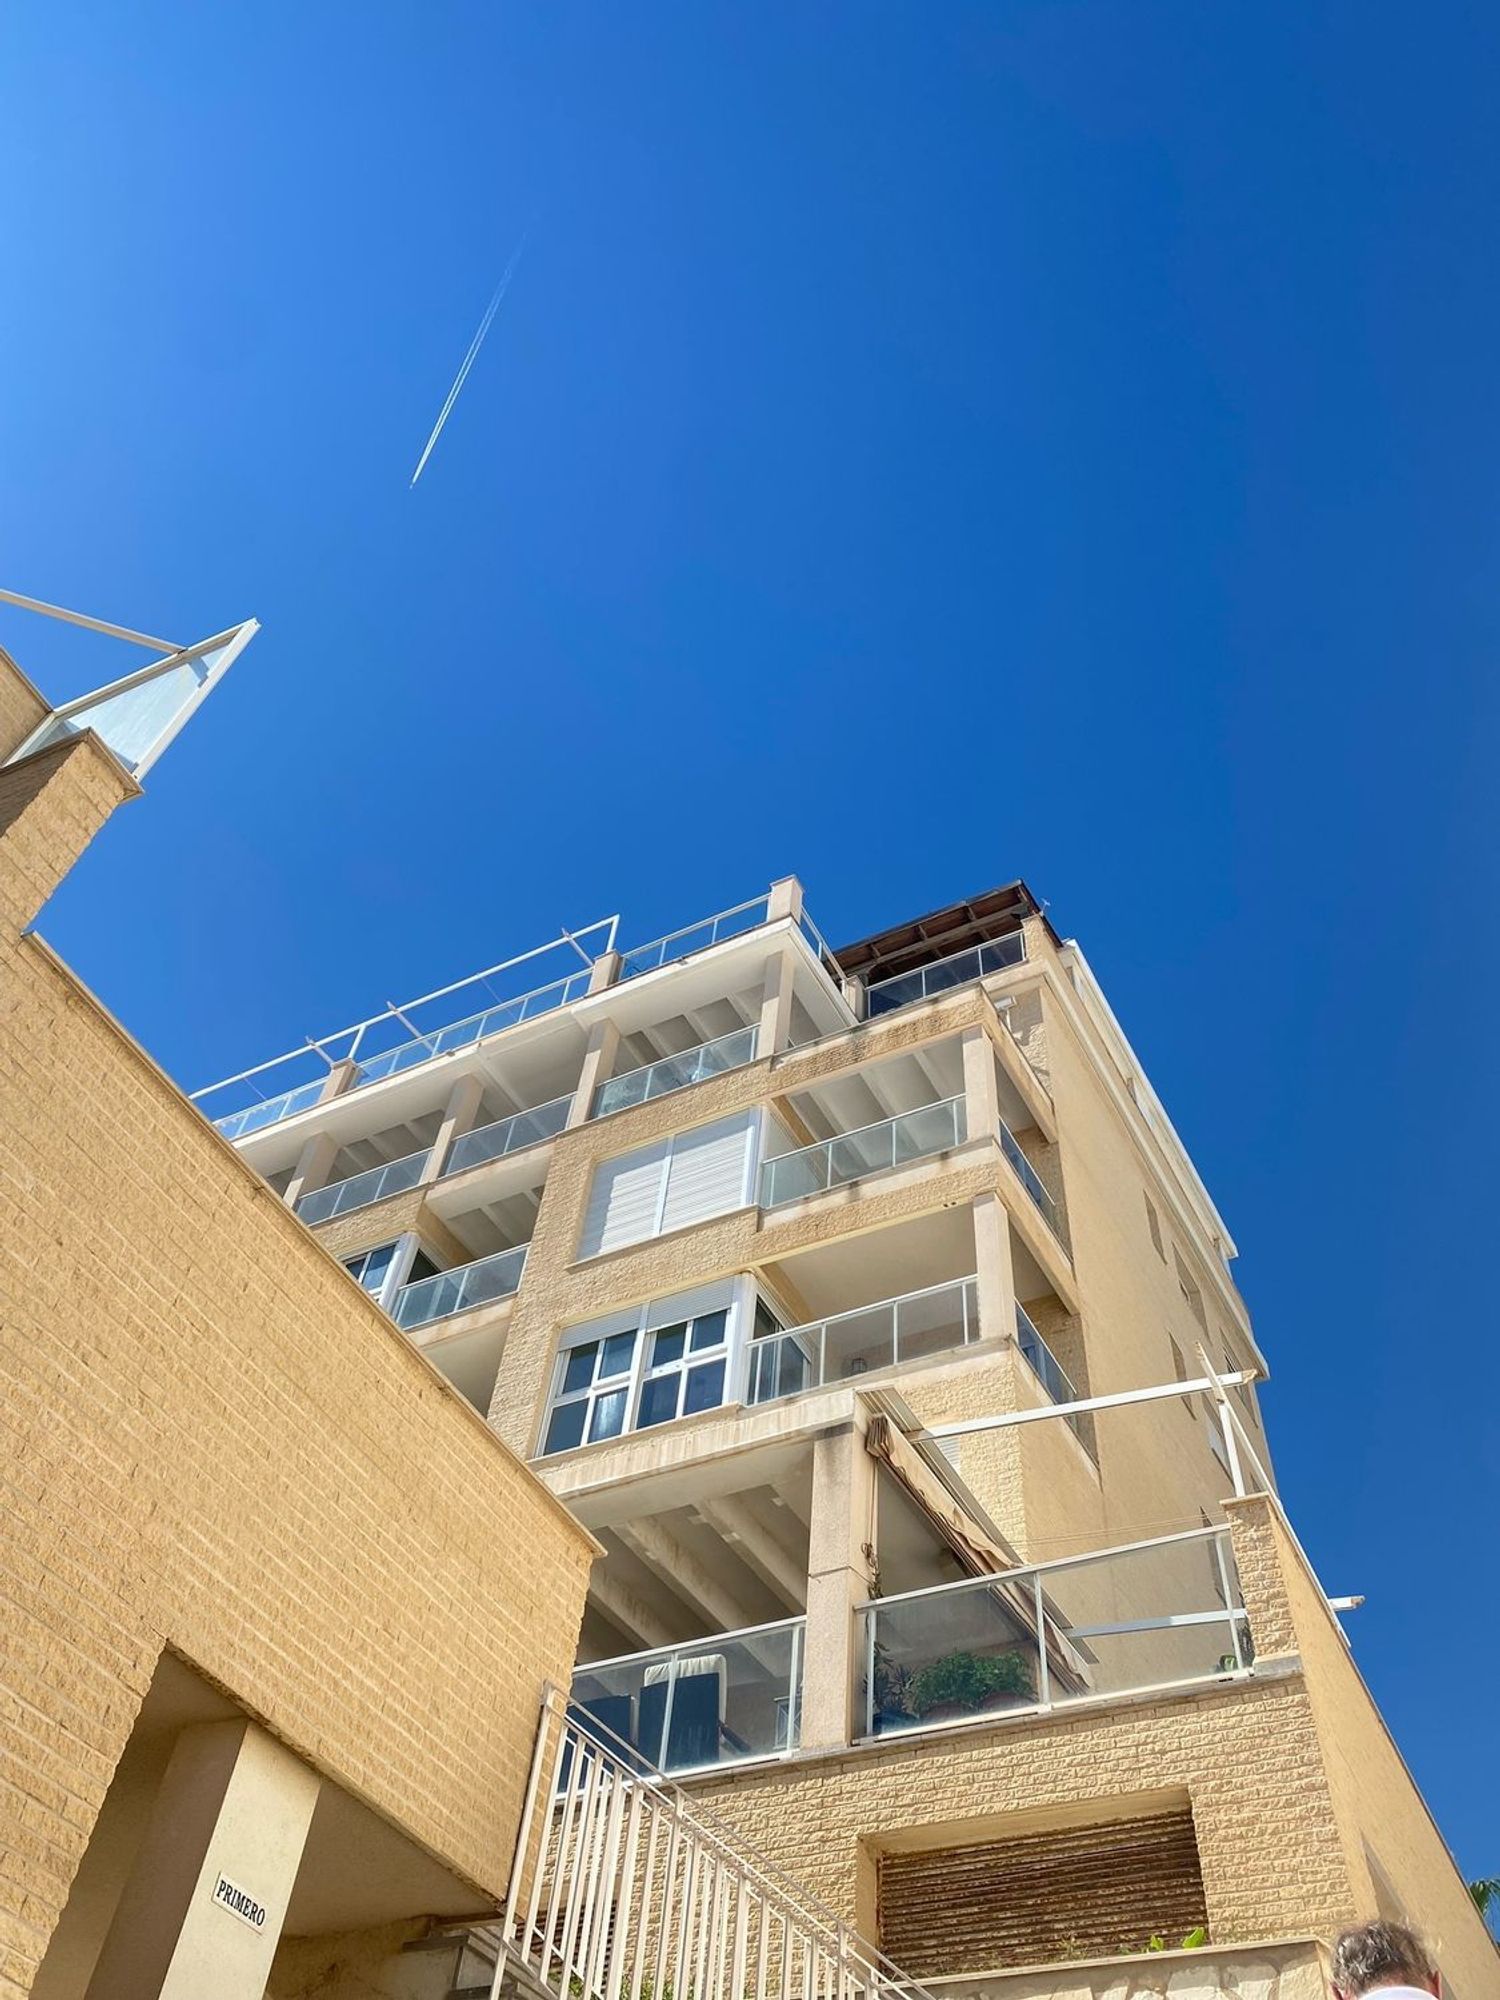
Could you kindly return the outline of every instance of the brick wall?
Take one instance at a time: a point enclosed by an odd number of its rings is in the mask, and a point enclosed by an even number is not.
[[[161,1649],[170,1645],[326,1775],[373,1806],[487,1894],[503,1886],[542,1684],[569,1673],[591,1555],[590,1541],[41,943],[0,928],[0,1351],[7,1602],[0,1632],[0,1996],[26,1994]],[[105,753],[83,740],[0,777],[0,872],[14,917],[108,809]]]

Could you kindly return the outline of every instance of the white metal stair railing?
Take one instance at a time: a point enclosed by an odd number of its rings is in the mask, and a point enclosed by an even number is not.
[[[930,2000],[921,1987],[724,1826],[598,1721],[551,1688],[544,1700],[501,1930],[503,1949],[490,1992],[495,2000],[512,1984],[542,1989],[557,2000]]]

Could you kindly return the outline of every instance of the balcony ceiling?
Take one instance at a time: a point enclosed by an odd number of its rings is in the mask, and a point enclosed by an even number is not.
[[[1025,916],[1046,914],[1023,881],[1019,880],[937,910],[851,944],[835,948],[835,956],[846,974],[858,975],[869,983],[914,970],[960,951],[1016,931]]]

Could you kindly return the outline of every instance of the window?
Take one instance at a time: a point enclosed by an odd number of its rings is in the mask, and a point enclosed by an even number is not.
[[[1174,1259],[1181,1295],[1201,1328],[1206,1329],[1206,1319],[1201,1292],[1191,1275],[1180,1253],[1174,1245]]]
[[[728,1393],[734,1286],[728,1281],[577,1327],[564,1337],[542,1449],[544,1456],[656,1426],[721,1406]]]
[[[1189,1380],[1183,1354],[1176,1340],[1169,1335],[1168,1338],[1172,1356],[1175,1379],[1180,1382]],[[1183,1407],[1187,1410],[1188,1414],[1196,1419],[1197,1415],[1194,1398],[1186,1395],[1183,1399]]]
[[[378,1296],[401,1247],[399,1240],[371,1248],[355,1257],[344,1260],[344,1266],[370,1295]]]
[[[344,1266],[371,1296],[379,1296],[394,1265],[399,1261],[401,1238],[393,1242],[372,1248],[344,1261]],[[403,1281],[409,1283],[435,1274],[439,1267],[418,1247]]]
[[[1165,1250],[1157,1211],[1149,1196],[1144,1196],[1149,1231],[1152,1243],[1158,1256],[1165,1262]]]
[[[689,1130],[601,1164],[594,1173],[578,1254],[583,1259],[680,1228],[749,1203],[758,1118],[747,1113]]]
[[[1259,1423],[1252,1383],[1237,1384],[1234,1392],[1251,1423]],[[1245,1365],[1236,1358],[1226,1340],[1223,1367],[1225,1374],[1241,1372]]]

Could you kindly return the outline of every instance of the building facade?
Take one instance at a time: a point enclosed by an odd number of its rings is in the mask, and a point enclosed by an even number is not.
[[[1348,1920],[1379,1911],[1422,1926],[1462,2000],[1500,1991],[1495,1949],[1369,1695],[1278,1498],[1256,1390],[1266,1368],[1231,1271],[1236,1249],[1087,964],[1020,881],[831,950],[790,878],[750,904],[623,951],[613,919],[200,1092],[203,1109],[270,1188],[598,1542],[572,1681],[575,1762],[666,1770],[690,1802],[934,1992],[1318,1991],[1325,1941]],[[671,1929],[648,1879],[612,1899],[654,1935]],[[545,1917],[514,1912],[521,1961],[546,1974]],[[615,1948],[603,1942],[586,1987],[614,1996]],[[602,1830],[605,1870],[645,1864]],[[691,1985],[680,1953],[655,1984]]]

